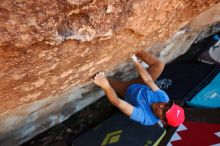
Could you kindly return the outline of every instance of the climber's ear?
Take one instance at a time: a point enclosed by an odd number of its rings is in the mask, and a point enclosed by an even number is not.
[[[166,121],[165,120],[161,120],[161,121],[163,125],[163,127],[167,127],[168,126]]]

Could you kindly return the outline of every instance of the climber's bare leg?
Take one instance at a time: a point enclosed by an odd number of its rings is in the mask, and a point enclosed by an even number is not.
[[[158,59],[154,56],[149,53],[144,51],[141,51],[136,54],[137,58],[138,57],[150,66],[148,68],[147,70],[151,76],[154,81],[157,79],[162,72],[164,67],[164,64]],[[116,80],[109,78],[108,77],[109,82],[115,91],[123,98],[125,97],[126,91],[128,87],[132,84],[137,83],[144,84],[143,79],[142,81],[141,77],[139,77],[130,81],[124,81]]]
[[[128,82],[124,82],[124,81],[117,80],[110,78],[108,78],[108,80],[110,84],[112,87],[121,98],[124,98],[125,97],[125,93],[128,86],[129,86]]]

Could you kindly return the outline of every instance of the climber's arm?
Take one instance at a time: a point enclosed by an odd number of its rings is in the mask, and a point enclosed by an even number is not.
[[[155,91],[159,89],[158,87],[154,82],[151,76],[150,75],[145,69],[139,62],[136,56],[134,55],[133,54],[132,59],[134,62],[135,66],[143,81],[154,91]]]
[[[136,56],[146,63],[147,64],[150,66],[146,69],[147,71],[150,75],[153,80],[153,81],[157,80],[160,75],[161,74],[163,70],[165,65],[164,64],[162,61],[153,55],[148,52],[147,52],[143,50],[139,51],[136,54]]]
[[[133,110],[133,106],[127,102],[119,98],[118,97],[115,92],[111,86],[107,86],[109,87],[103,88],[103,89],[105,93],[107,96],[108,100],[122,112],[128,116],[130,116],[131,115]]]
[[[101,87],[104,91],[109,101],[120,110],[125,114],[128,116],[130,116],[132,114],[133,110],[134,107],[132,105],[125,101],[119,98],[112,87],[110,85],[104,74],[105,73],[99,73],[95,76],[94,81],[94,83]]]

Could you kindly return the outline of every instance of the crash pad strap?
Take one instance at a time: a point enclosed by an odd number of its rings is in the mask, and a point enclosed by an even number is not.
[[[165,135],[166,133],[166,129],[161,136],[159,138],[153,145],[154,146],[158,146],[158,145]]]

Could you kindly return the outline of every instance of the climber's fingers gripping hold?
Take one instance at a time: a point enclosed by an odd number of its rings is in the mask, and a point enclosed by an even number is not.
[[[138,57],[137,59],[136,55],[133,54],[131,57],[131,59],[135,62],[139,62]]]
[[[94,83],[99,86],[103,88],[108,88],[110,86],[109,82],[106,77],[104,72],[100,72],[96,74],[94,78]]]

